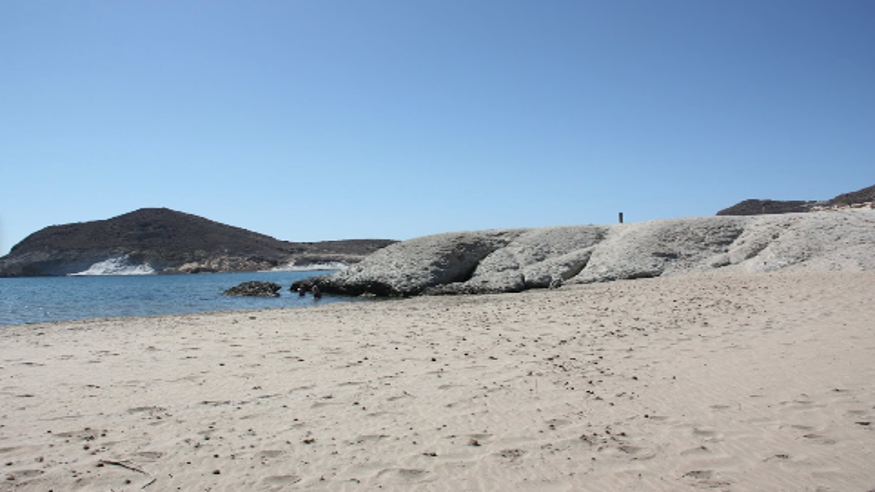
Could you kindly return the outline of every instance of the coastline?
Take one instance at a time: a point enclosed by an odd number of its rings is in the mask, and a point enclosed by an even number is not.
[[[295,281],[320,275],[322,271],[278,271],[274,272],[250,272],[185,275],[129,275],[107,276],[39,277],[0,279],[0,290],[4,295],[0,297],[0,328],[12,325],[57,321],[111,317],[130,317],[272,308],[308,307],[314,303],[311,296],[302,298],[287,289]],[[232,297],[220,295],[226,290],[247,281],[261,281],[279,283],[283,288],[279,297]],[[327,295],[317,302],[324,304],[339,302],[356,302],[360,300]]]
[[[6,475],[0,490],[135,490],[147,485],[162,490],[279,490],[285,488],[419,490],[699,490],[867,490],[875,485],[875,373],[875,336],[868,320],[875,319],[874,272],[782,272],[754,274],[715,273],[620,281],[496,295],[416,298],[283,309],[86,320],[3,327],[0,449]]]

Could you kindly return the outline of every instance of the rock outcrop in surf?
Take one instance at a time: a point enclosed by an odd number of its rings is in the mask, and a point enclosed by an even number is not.
[[[278,284],[273,282],[255,281],[248,281],[250,282],[245,282],[224,291],[221,295],[230,296],[267,297],[279,297],[279,292],[282,287]]]
[[[345,270],[332,275],[306,279],[326,292],[355,295],[396,296],[517,292],[528,289],[553,287],[566,283],[588,283],[661,276],[726,269],[751,272],[765,272],[786,269],[849,270],[875,270],[875,211],[868,208],[781,215],[696,217],[602,226],[592,225],[522,229],[506,229],[440,234],[413,239],[388,246]]]

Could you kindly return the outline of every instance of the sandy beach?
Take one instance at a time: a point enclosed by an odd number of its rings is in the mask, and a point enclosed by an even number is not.
[[[99,320],[3,327],[0,361],[0,490],[149,490],[220,491],[308,489],[327,490],[583,490],[872,491],[875,483],[875,273],[789,272],[768,274],[684,275],[483,296],[431,297],[319,306],[303,309]]]

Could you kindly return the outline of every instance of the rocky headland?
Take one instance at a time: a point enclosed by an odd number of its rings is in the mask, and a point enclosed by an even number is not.
[[[860,271],[875,270],[875,213],[870,204],[851,203],[804,213],[698,217],[609,225],[591,225],[521,229],[502,229],[441,234],[417,238],[394,244],[373,254],[354,266],[332,275],[306,279],[326,292],[354,295],[396,296],[517,292],[529,289],[556,287],[566,283],[574,284],[666,276],[692,272],[769,272],[787,269]]]
[[[138,269],[138,273],[190,273],[252,271],[286,267],[328,264],[353,264],[372,252],[395,242],[391,240],[370,239],[306,243],[282,241],[266,235],[212,221],[198,216],[162,208],[146,208],[106,220],[50,226],[32,234],[12,248],[8,255],[0,258],[0,276],[55,276],[82,273],[99,266],[103,268]]]

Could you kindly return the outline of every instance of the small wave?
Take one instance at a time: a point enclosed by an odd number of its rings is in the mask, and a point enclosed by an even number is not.
[[[316,263],[301,265],[296,265],[293,263],[275,268],[270,270],[275,272],[294,271],[330,271],[343,270],[349,267],[347,265],[339,262],[332,262],[328,263]]]
[[[147,263],[137,265],[131,263],[128,255],[120,257],[112,258],[94,264],[86,270],[81,272],[71,274],[68,276],[102,276],[125,275],[147,275],[154,274],[155,270]]]

